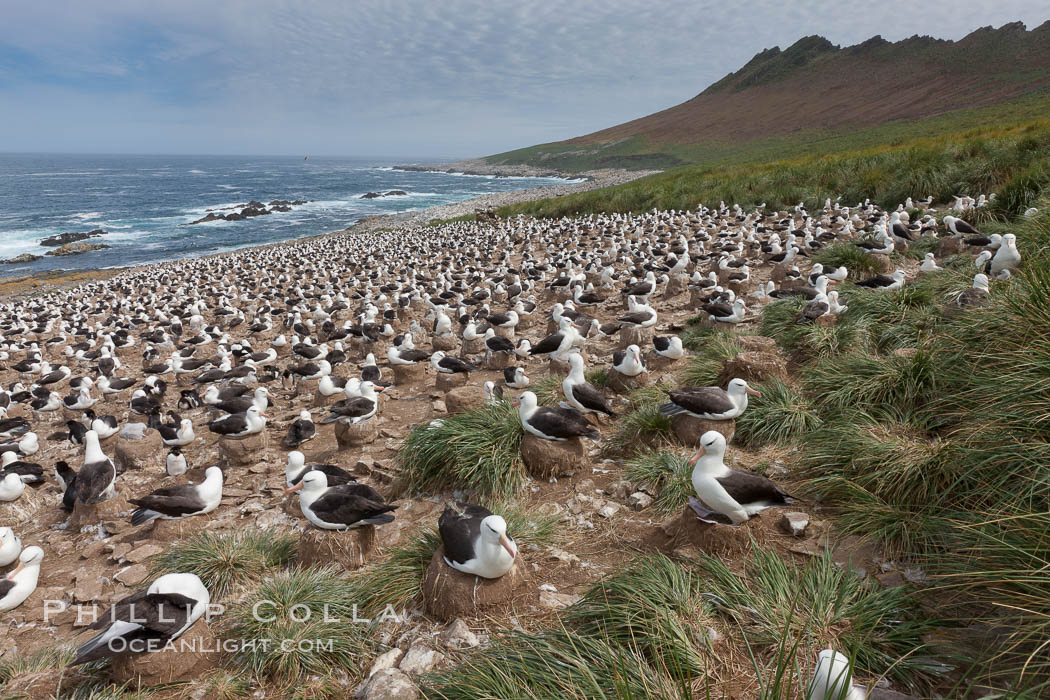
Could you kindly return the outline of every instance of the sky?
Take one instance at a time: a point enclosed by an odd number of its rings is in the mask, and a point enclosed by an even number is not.
[[[578,136],[671,106],[692,97],[766,47],[786,47],[807,34],[821,34],[840,46],[858,43],[878,33],[892,42],[918,33],[956,40],[978,27],[1022,20],[1030,30],[1050,18],[1046,0],[1000,0],[994,3],[897,0],[740,0],[716,3],[705,0],[562,0],[557,2],[477,0],[3,0],[0,11],[0,150],[25,152],[346,155],[418,159],[472,157]]]

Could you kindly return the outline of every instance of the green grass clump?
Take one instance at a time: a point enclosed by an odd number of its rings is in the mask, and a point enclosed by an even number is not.
[[[924,615],[910,590],[903,586],[883,588],[874,580],[860,577],[850,566],[838,566],[828,553],[810,559],[804,564],[795,564],[772,551],[755,546],[744,565],[745,573],[735,573],[719,558],[704,556],[698,562],[707,593],[716,604],[716,610],[738,628],[751,648],[768,653],[777,650],[785,636],[798,640],[804,658],[813,658],[820,649],[831,647],[838,649],[855,660],[856,672],[874,676],[886,675],[895,681],[919,688],[926,687],[939,673],[938,665],[930,660],[937,650],[922,640],[939,624]]]
[[[616,455],[629,456],[647,448],[657,447],[667,443],[671,436],[671,419],[659,413],[659,406],[668,400],[662,386],[638,389],[629,396],[630,408],[618,419],[612,435],[602,440],[602,453],[606,455]]]
[[[367,624],[354,621],[355,605],[359,602],[360,590],[342,571],[326,568],[307,568],[279,571],[264,581],[224,614],[224,638],[230,640],[255,640],[255,644],[242,644],[232,657],[235,664],[256,677],[291,683],[313,675],[324,675],[334,668],[345,670],[352,678],[361,675],[363,663],[375,648]]]
[[[647,660],[639,649],[621,646],[603,637],[579,633],[562,628],[535,635],[515,633],[504,636],[483,651],[475,652],[453,669],[425,677],[422,688],[425,697],[449,700],[476,700],[480,698],[512,698],[584,700],[627,698],[639,700],[689,700],[693,698],[692,679],[683,669],[663,668]]]
[[[520,454],[520,442],[524,432],[517,411],[505,402],[487,405],[471,412],[450,416],[437,423],[424,423],[415,427],[399,449],[395,459],[400,471],[400,491],[438,491],[448,488],[473,490],[486,495],[509,497],[517,493],[527,480]]]
[[[691,674],[701,674],[705,666],[703,653],[707,646],[706,627],[711,623],[710,608],[702,595],[706,590],[706,583],[697,570],[661,555],[654,555],[636,559],[625,571],[605,578],[592,587],[579,602],[568,609],[564,619],[579,632],[602,637],[622,646],[637,649],[652,661],[658,661],[661,667],[686,670]]]
[[[658,554],[638,557],[619,572],[593,585],[578,602],[564,612],[561,627],[534,634],[514,633],[499,638],[489,647],[472,652],[458,667],[423,679],[426,697],[453,698],[669,698],[722,697],[721,678],[737,675],[710,647],[711,633],[726,623],[739,630],[755,659],[761,659],[764,674],[790,673],[793,687],[803,688],[816,652],[831,645],[854,658],[859,673],[875,677],[885,673],[898,682],[925,689],[942,669],[927,658],[933,649],[922,640],[938,623],[925,619],[908,588],[883,589],[873,580],[861,578],[847,566],[841,568],[826,554],[798,566],[769,551],[756,547],[743,563],[745,573],[734,573],[719,558],[703,556],[697,561],[677,561]],[[759,683],[767,689],[775,684],[764,677]],[[794,660],[806,658],[804,670]]]
[[[267,530],[249,531],[233,534],[198,533],[187,540],[176,543],[152,560],[152,575],[159,575],[169,573],[192,573],[197,575],[208,589],[213,599],[218,600],[235,588],[261,579],[273,569],[284,566],[294,559],[297,549],[297,538],[289,534]]]
[[[805,373],[804,384],[807,394],[813,397],[814,402],[833,410],[862,405],[869,412],[889,412],[894,413],[917,410],[925,406],[937,395],[939,379],[939,369],[931,353],[923,349],[911,349],[886,356],[875,356],[864,353],[850,353],[816,364]]]
[[[597,388],[602,389],[607,385],[609,376],[607,368],[594,368],[585,371],[585,380]]]
[[[198,683],[204,692],[204,697],[210,700],[234,700],[238,698],[248,697],[251,693],[251,685],[250,680],[233,674],[224,670],[219,670],[209,674],[202,679]]]
[[[562,388],[562,383],[565,377],[555,376],[547,376],[542,379],[531,384],[529,388],[536,394],[538,406],[554,406],[564,399]]]
[[[556,698],[692,698],[694,689],[706,680],[708,604],[703,600],[704,582],[697,569],[679,564],[660,554],[636,559],[623,572],[608,577],[592,586],[580,601],[565,612],[564,626],[536,634],[512,633],[500,638],[491,646],[473,653],[454,669],[431,676],[423,689],[429,698]]]
[[[800,298],[794,297],[775,301],[764,308],[760,328],[762,335],[774,338],[780,347],[802,358],[825,358],[834,356],[848,349],[857,349],[866,346],[866,324],[860,316],[849,311],[843,314],[833,326],[823,326],[812,323],[799,325],[796,321],[807,301]]]
[[[708,334],[703,337],[703,341],[691,343],[691,350],[685,359],[685,365],[679,372],[677,378],[680,384],[687,386],[713,386],[717,384],[725,362],[738,354],[742,348],[732,334],[721,332]]]
[[[736,420],[736,434],[745,445],[756,447],[772,444],[786,444],[801,437],[816,428],[822,422],[804,396],[791,386],[777,379],[753,387],[761,392],[761,397],[750,397],[747,410]]]
[[[927,253],[935,252],[939,243],[939,239],[932,236],[925,236],[909,243],[907,250],[900,254],[901,256],[908,259],[922,261]]]
[[[857,246],[850,242],[843,242],[831,244],[811,255],[812,262],[822,264],[824,268],[830,271],[842,266],[846,267],[851,279],[858,280],[870,277],[878,273],[880,265],[878,259]]]
[[[649,450],[632,457],[627,463],[626,477],[633,482],[648,484],[660,493],[652,505],[660,513],[670,513],[681,508],[693,493],[691,478],[692,469],[689,465],[689,456],[666,450]]]

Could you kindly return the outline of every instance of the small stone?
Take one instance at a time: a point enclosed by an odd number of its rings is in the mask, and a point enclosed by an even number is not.
[[[613,503],[608,503],[608,504],[599,509],[597,513],[601,517],[605,518],[609,518],[616,514],[620,509],[622,507],[617,504]]]
[[[394,647],[376,658],[369,671],[368,676],[370,678],[380,671],[392,668],[396,668],[398,664],[405,654],[400,648]]]
[[[442,634],[441,640],[444,647],[450,649],[459,649],[472,648],[479,645],[478,637],[472,632],[467,624],[461,619],[457,617],[445,630]]]
[[[419,696],[419,691],[405,672],[398,669],[391,668],[380,671],[370,678],[357,695],[362,700],[416,700]]]
[[[807,514],[799,512],[786,512],[781,515],[779,522],[780,529],[787,534],[797,537],[803,537],[809,525],[809,519]]]
[[[572,553],[567,552],[561,549],[552,549],[550,552],[550,556],[556,560],[567,563],[579,563],[579,557]]]
[[[114,579],[129,587],[137,585],[144,581],[148,574],[148,570],[143,564],[136,564],[123,569],[114,575]]]
[[[118,561],[125,557],[130,552],[132,545],[128,543],[119,543],[111,546],[110,560]]]
[[[76,582],[72,592],[73,601],[77,603],[86,603],[95,601],[101,598],[102,590],[102,584],[98,576],[90,573],[85,569],[81,569],[76,572],[75,577]]]
[[[440,400],[436,400],[432,402],[432,408],[435,412],[442,413],[447,412],[446,406],[444,401]]]
[[[629,496],[627,500],[630,507],[637,512],[645,509],[652,505],[654,499],[649,495],[641,491],[637,491]]]
[[[554,593],[547,591],[542,591],[539,596],[539,602],[541,606],[553,610],[560,610],[569,607],[579,600],[582,596],[571,594]]]
[[[429,672],[436,669],[445,664],[447,657],[441,653],[421,643],[417,642],[412,644],[397,667],[404,672],[411,675],[417,675]]]
[[[608,487],[607,491],[610,496],[622,500],[627,498],[632,492],[634,490],[631,482],[624,480],[619,480],[614,482]]]
[[[557,588],[550,584],[542,584],[538,587],[540,591],[557,592]]]
[[[162,547],[152,544],[145,544],[127,553],[124,559],[133,564],[140,563],[165,551]]]

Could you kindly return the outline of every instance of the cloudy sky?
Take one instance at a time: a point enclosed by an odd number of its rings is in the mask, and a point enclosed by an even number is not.
[[[467,157],[576,136],[682,102],[770,45],[786,47],[804,35],[820,33],[839,45],[855,44],[877,33],[893,41],[917,33],[956,39],[977,27],[1021,20],[1031,29],[1050,17],[1045,0],[1000,0],[994,3],[896,0],[742,0],[714,3],[704,0],[194,0],[20,0],[4,3],[0,34],[0,151],[357,155],[402,157]]]

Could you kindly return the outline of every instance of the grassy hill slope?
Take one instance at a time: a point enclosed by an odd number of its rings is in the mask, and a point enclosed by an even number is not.
[[[1050,90],[1050,25],[1049,21],[1028,32],[1021,23],[981,29],[956,42],[915,36],[892,44],[877,36],[853,47],[838,48],[820,36],[805,37],[784,51],[774,48],[759,53],[749,63],[682,104],[651,115],[570,140],[515,150],[485,158],[492,165],[526,164],[575,172],[602,167],[666,168],[727,158],[736,153],[810,147],[860,131],[897,122],[923,122],[960,110],[974,110]]]

